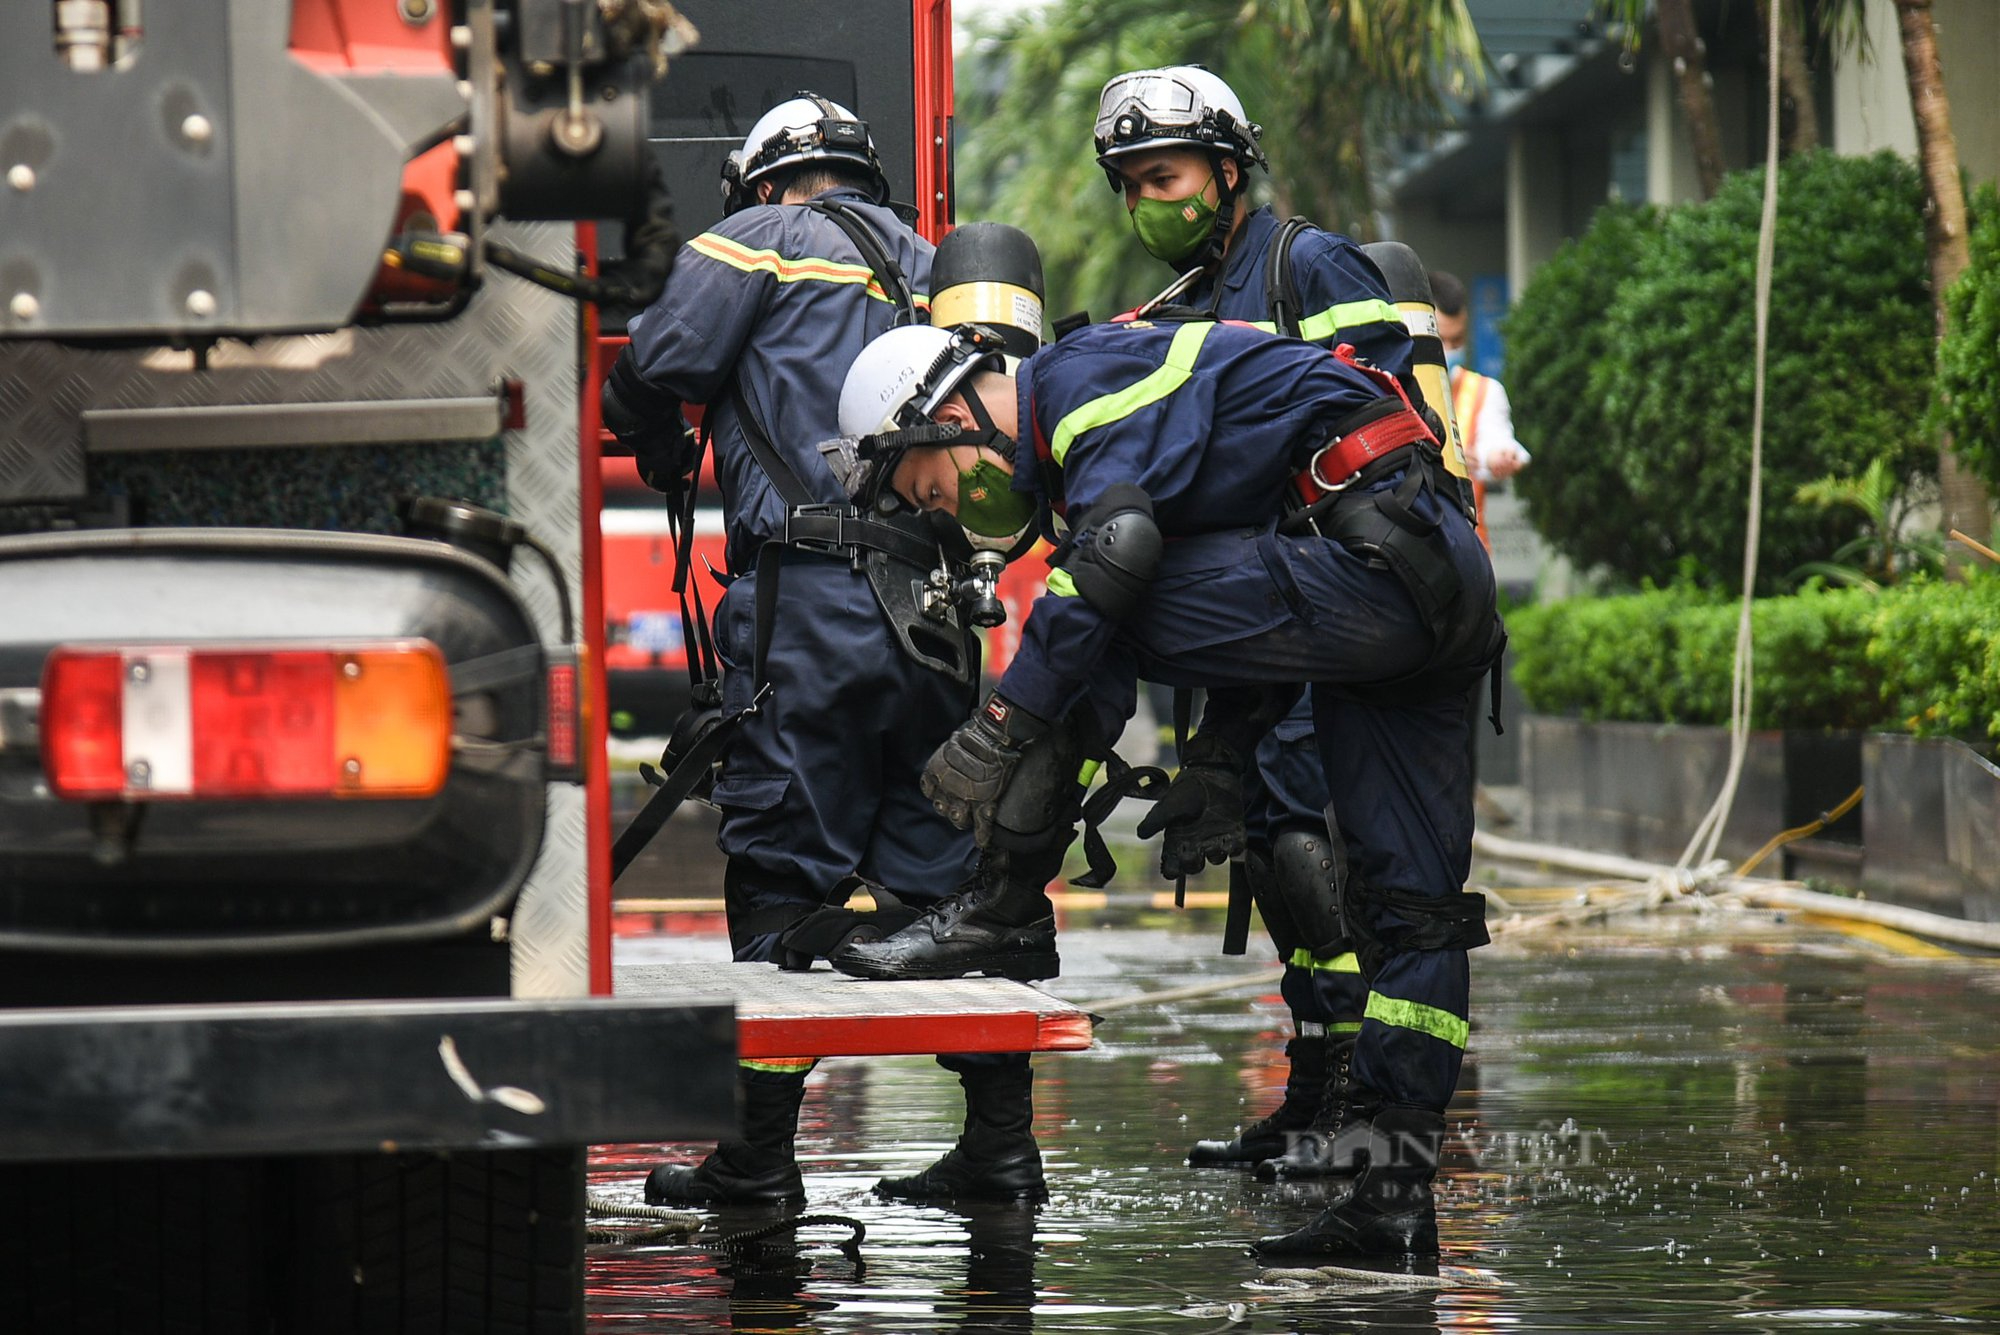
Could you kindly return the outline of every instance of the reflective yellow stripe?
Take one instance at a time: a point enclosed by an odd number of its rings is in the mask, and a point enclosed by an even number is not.
[[[1469,1035],[1468,1021],[1439,1008],[1369,992],[1365,1009],[1365,1017],[1386,1024],[1427,1034],[1460,1049],[1465,1048]]]
[[[766,1073],[781,1074],[796,1074],[810,1071],[816,1064],[817,1058],[774,1058],[758,1060],[739,1059],[739,1066],[748,1070]]]
[[[1402,326],[1401,313],[1395,305],[1385,300],[1369,299],[1360,301],[1339,303],[1300,321],[1300,337],[1310,342],[1330,341],[1341,330],[1367,324],[1386,322]]]
[[[1389,322],[1403,326],[1401,311],[1392,303],[1377,298],[1337,304],[1300,321],[1298,337],[1311,342],[1332,342],[1340,330],[1366,324]],[[1252,322],[1254,327],[1267,332],[1276,332],[1276,323],[1271,321]]]
[[[1073,597],[1078,596],[1073,579],[1068,571],[1060,567],[1055,567],[1050,569],[1046,582],[1047,591],[1061,597]]]
[[[1453,414],[1459,430],[1465,455],[1469,459],[1477,457],[1476,435],[1479,415],[1488,392],[1489,382],[1487,378],[1467,368],[1461,368],[1451,376],[1453,383]]]
[[[1298,947],[1286,962],[1292,966],[1321,972],[1360,974],[1357,954],[1351,951],[1329,958],[1316,958],[1308,947]]]
[[[1080,767],[1077,777],[1077,781],[1080,787],[1088,789],[1094,781],[1101,769],[1101,762],[1097,760],[1085,760]]]
[[[812,281],[865,286],[869,295],[886,302],[889,298],[866,265],[815,257],[788,258],[773,250],[750,248],[719,234],[707,232],[688,242],[690,250],[747,273],[769,272],[781,283]],[[913,301],[920,308],[928,309],[927,294],[912,292]]]
[[[1135,384],[1092,400],[1071,411],[1057,424],[1051,443],[1051,458],[1061,467],[1075,439],[1087,431],[1116,422],[1172,394],[1190,378],[1199,350],[1214,325],[1206,321],[1183,326],[1175,335],[1163,364]]]
[[[1359,1032],[1361,1025],[1360,1021],[1327,1022],[1324,1027],[1327,1033],[1351,1034]]]

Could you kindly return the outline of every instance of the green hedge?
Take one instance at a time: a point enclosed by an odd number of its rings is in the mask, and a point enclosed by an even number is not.
[[[1676,521],[1673,507],[1633,504],[1618,452],[1608,448],[1607,403],[1588,391],[1594,367],[1606,359],[1611,343],[1611,328],[1604,316],[1621,284],[1658,237],[1663,216],[1652,208],[1611,203],[1600,209],[1583,235],[1565,243],[1535,274],[1504,321],[1507,355],[1506,381],[1518,436],[1531,449],[1535,461],[1514,479],[1532,525],[1576,564],[1621,572],[1654,570],[1658,553],[1671,547],[1667,529]]]
[[[1754,658],[1753,727],[1904,730],[1925,736],[1955,736],[1981,744],[2000,742],[2000,574],[1976,573],[1964,584],[1922,581],[1875,593],[1857,589],[1812,589],[1794,596],[1758,600],[1753,606]],[[1739,605],[1684,585],[1618,597],[1578,599],[1523,609],[1507,619],[1515,653],[1515,678],[1532,710],[1599,720],[1726,724]]]
[[[1689,578],[1705,586],[1731,588],[1740,572],[1753,396],[1754,262],[1762,193],[1762,170],[1731,175],[1712,200],[1653,215],[1606,209],[1588,233],[1535,273],[1510,319],[1507,382],[1524,442],[1536,455],[1519,484],[1533,523],[1555,548],[1628,584]],[[1880,456],[1904,479],[1935,470],[1935,446],[1923,427],[1933,379],[1935,347],[1922,226],[1923,191],[1915,168],[1891,154],[1855,159],[1819,152],[1796,155],[1781,167],[1765,416],[1761,591],[1777,592],[1798,565],[1827,557],[1860,530],[1859,514],[1799,503],[1796,488],[1824,476],[1855,477]]]
[[[1989,184],[1976,192],[1971,203],[1973,222],[1969,238],[1970,266],[1948,293],[1949,331],[1940,348],[1936,398],[1933,404],[1933,425],[1952,434],[1954,453],[1995,486],[2000,486],[2000,192]]]

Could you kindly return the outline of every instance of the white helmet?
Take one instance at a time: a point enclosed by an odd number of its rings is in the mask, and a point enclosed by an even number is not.
[[[1125,154],[1160,148],[1197,148],[1235,158],[1245,167],[1268,165],[1258,143],[1262,128],[1248,119],[1236,94],[1218,75],[1197,65],[1185,65],[1127,72],[1111,79],[1102,89],[1094,130],[1097,161],[1105,170],[1114,190],[1125,188],[1114,161]]]
[[[891,329],[865,346],[844,381],[837,414],[841,436],[818,446],[831,470],[857,505],[877,505],[906,453],[912,448],[967,443],[999,446],[1002,439],[978,396],[969,396],[968,403],[981,430],[965,431],[957,424],[933,424],[930,415],[976,371],[1006,369],[999,332],[973,323],[949,329],[927,326],[908,326]],[[1018,554],[1033,517],[1028,515],[1008,534],[964,531],[969,547]]]
[[[907,326],[889,330],[865,346],[846,376],[839,401],[838,420],[842,435],[859,438],[921,425],[976,369],[1005,370],[999,334],[980,325],[967,325],[952,329],[929,326]]]
[[[722,167],[725,214],[756,204],[754,184],[771,172],[809,162],[837,162],[859,168],[871,178],[874,200],[885,204],[890,189],[866,123],[853,112],[817,94],[804,90],[767,111],[753,126],[740,149],[729,153]]]

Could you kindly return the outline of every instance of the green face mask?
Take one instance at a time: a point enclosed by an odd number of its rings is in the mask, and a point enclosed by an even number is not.
[[[975,547],[987,546],[1003,551],[1015,542],[1034,520],[1037,506],[1032,494],[1012,490],[1012,475],[982,456],[973,466],[959,473],[957,520]]]
[[[1207,200],[1205,186],[1183,200],[1138,199],[1130,211],[1134,229],[1144,248],[1157,258],[1169,264],[1178,265],[1193,257],[1208,240],[1212,232],[1216,210]]]

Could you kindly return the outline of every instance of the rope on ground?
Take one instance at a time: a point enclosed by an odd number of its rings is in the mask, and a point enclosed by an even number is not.
[[[1801,826],[1786,830],[1775,836],[1734,871],[1737,876],[1747,876],[1773,852],[1799,839],[1809,837],[1841,819],[1861,801],[1866,785],[1858,787],[1837,806],[1821,814],[1813,821]]]
[[[1728,864],[1715,860],[1692,874],[1612,855],[1596,854],[1474,833],[1474,852],[1489,859],[1581,872],[1587,875],[1605,874],[1629,884],[1605,887],[1613,898],[1560,911],[1502,920],[1493,936],[1629,911],[1648,911],[1676,901],[1685,901],[1700,911],[1733,906],[1784,909],[1893,928],[1921,938],[1984,950],[2000,951],[2000,923],[1974,922],[1925,911],[1813,891],[1794,883],[1758,880],[1732,874]],[[1587,898],[1596,893],[1596,886],[1583,890]]]
[[[628,1203],[593,1195],[586,1199],[587,1214],[595,1221],[587,1226],[586,1237],[588,1242],[633,1244],[660,1240],[669,1237],[689,1237],[699,1231],[706,1218],[699,1212],[670,1209],[646,1204]]]

